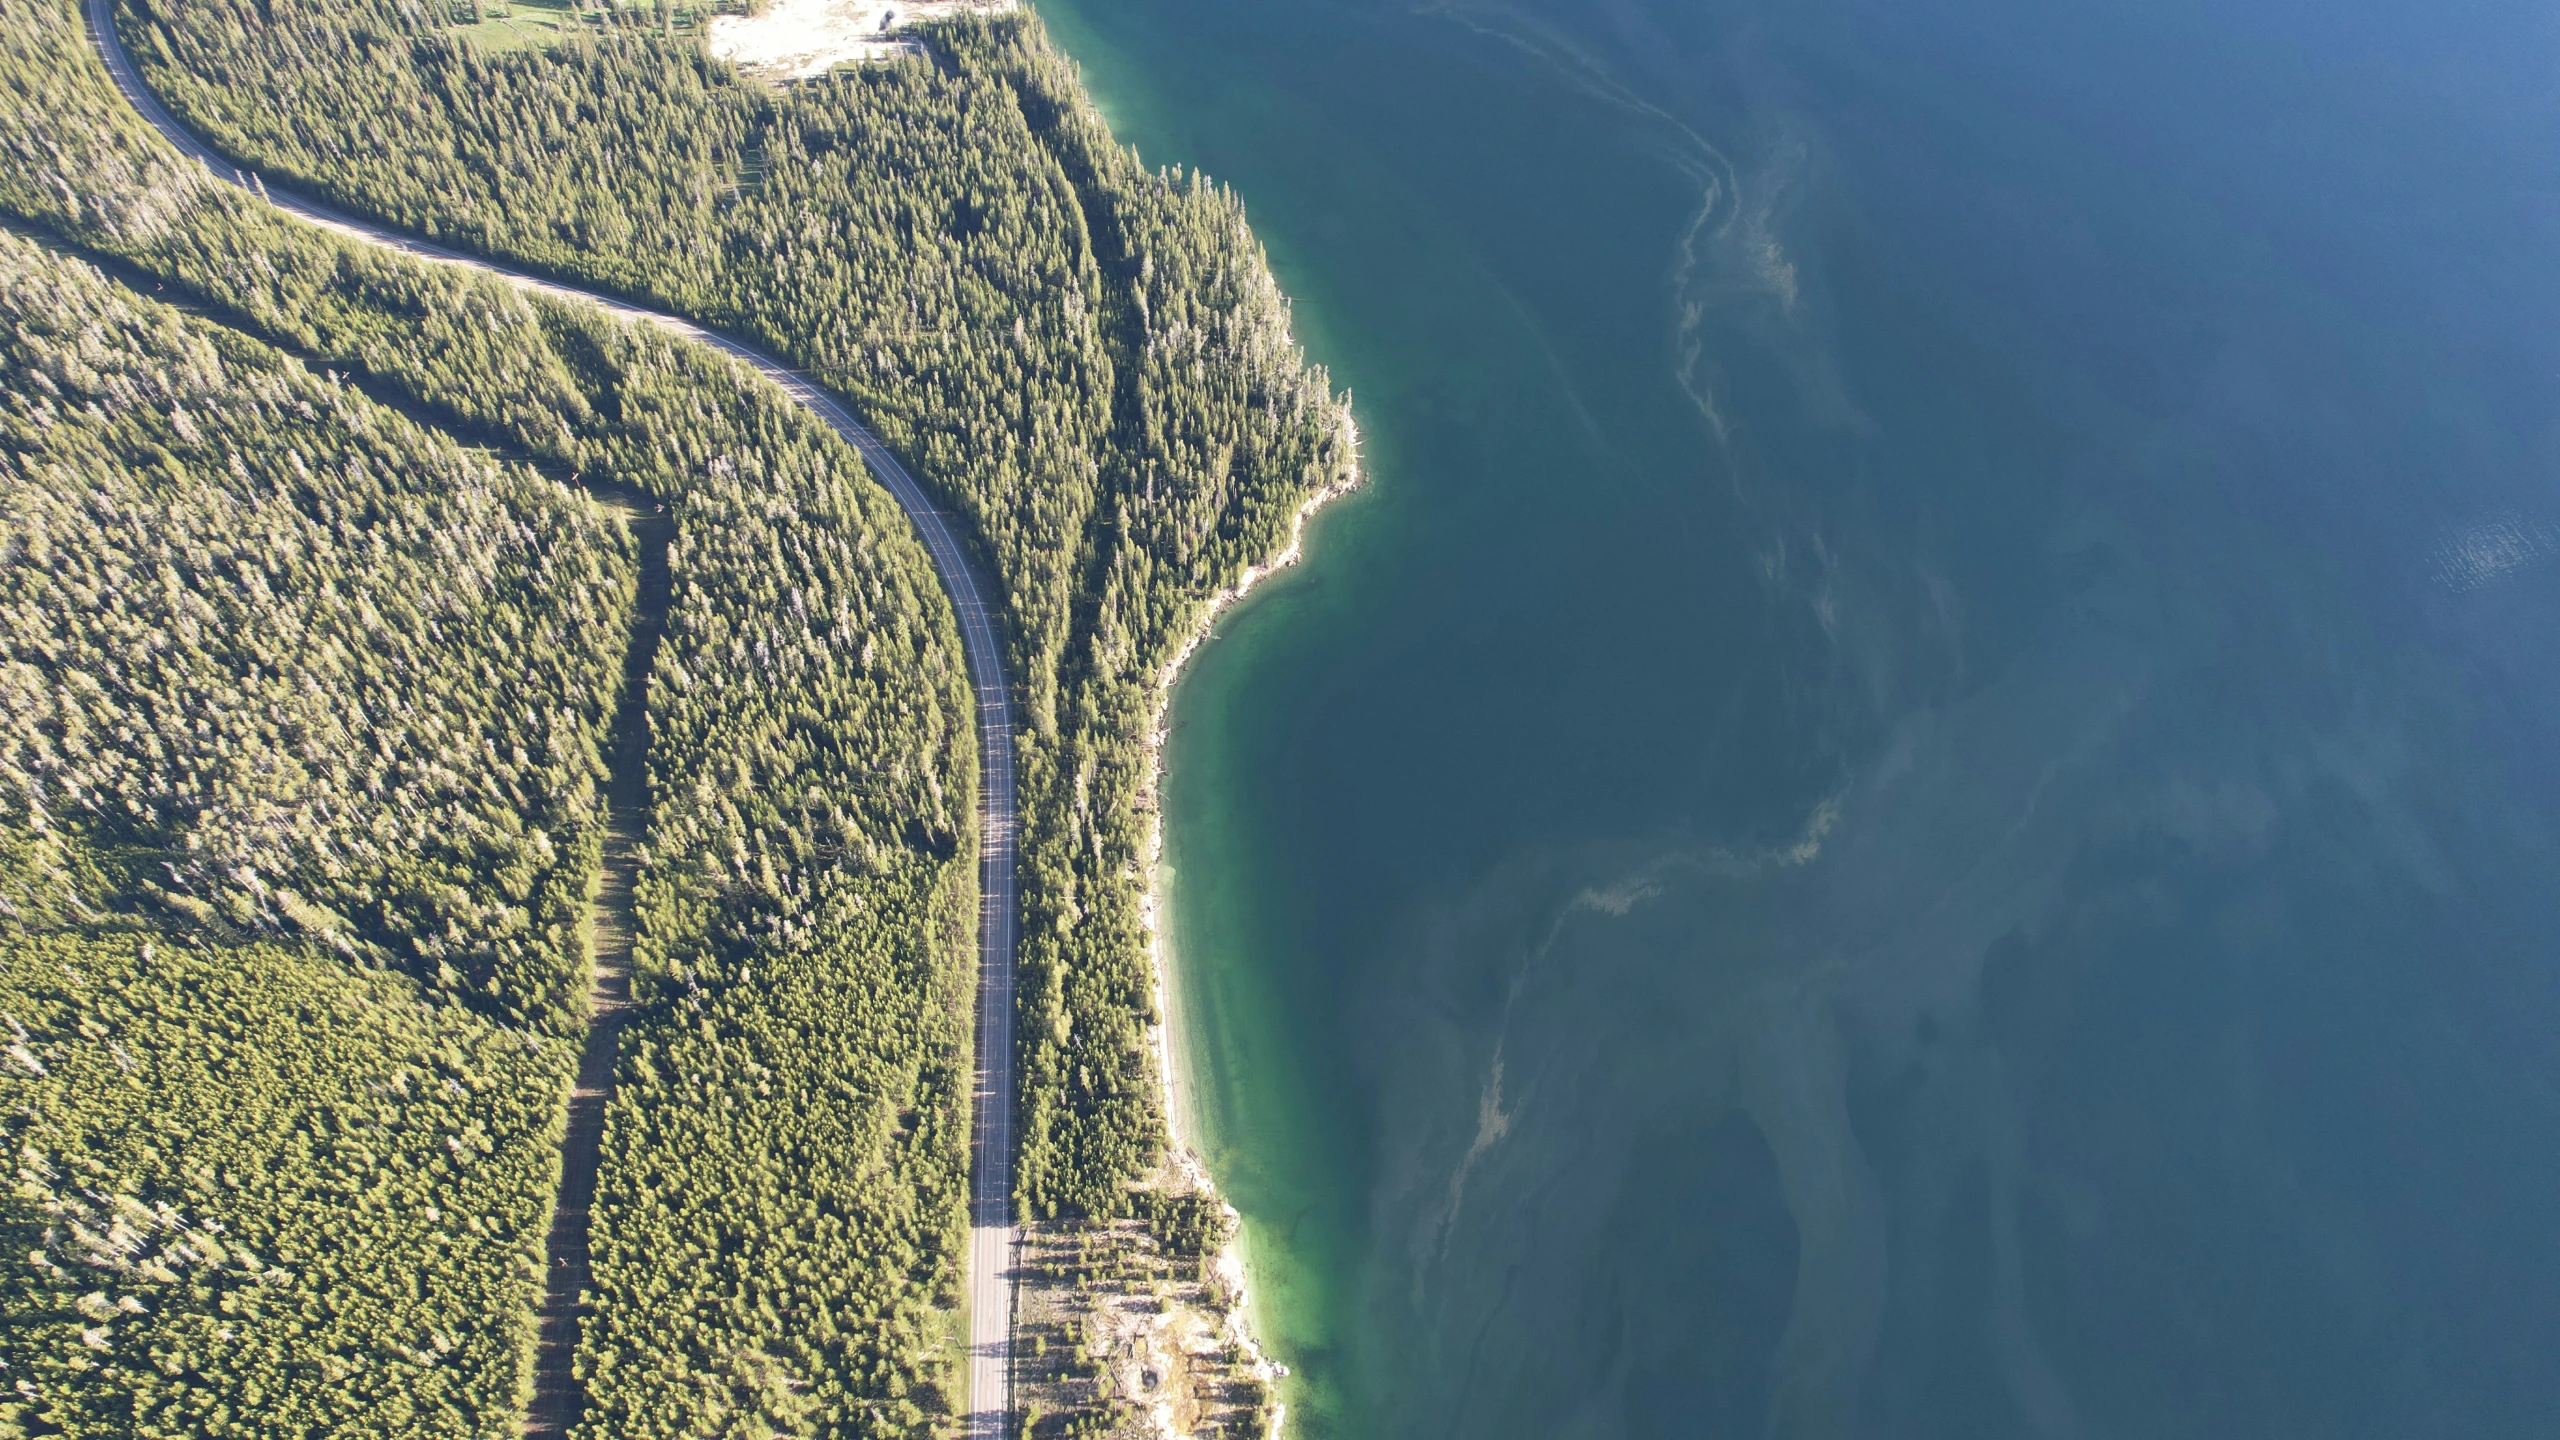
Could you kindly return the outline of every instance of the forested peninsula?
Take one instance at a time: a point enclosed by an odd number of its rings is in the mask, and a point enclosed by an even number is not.
[[[1113,141],[1030,16],[954,20],[929,32],[930,61],[850,68],[779,91],[745,83],[692,47],[640,31],[607,31],[545,50],[486,52],[440,8],[382,0],[191,3],[122,8],[148,79],[184,120],[224,148],[340,204],[431,236],[634,297],[748,336],[821,374],[960,511],[1006,598],[1009,648],[1033,738],[1025,763],[1027,1088],[1019,1193],[1030,1214],[1119,1213],[1162,1142],[1140,1033],[1150,993],[1138,923],[1147,688],[1206,597],[1282,546],[1298,504],[1349,465],[1342,411],[1290,341],[1286,310],[1232,195],[1198,177],[1155,174]]]
[[[965,1188],[975,766],[951,610],[903,520],[845,443],[734,362],[645,326],[291,225],[170,153],[119,104],[64,0],[3,0],[6,345],[0,655],[0,991],[16,1178],[0,1275],[0,1434],[513,1434],[531,1390],[532,1323],[569,1073],[588,1018],[609,747],[643,556],[623,496],[672,516],[666,625],[646,678],[645,833],[632,853],[633,999],[597,1184],[594,1289],[579,1352],[586,1435],[932,1435],[952,1423]],[[845,398],[946,502],[998,591],[1023,727],[1020,1214],[1046,1222],[1036,1270],[1070,1295],[1031,1350],[1053,1409],[1033,1433],[1110,1434],[1136,1413],[1111,1391],[1093,1295],[1162,1294],[1217,1242],[1214,1206],[1167,1181],[1142,906],[1154,688],[1210,597],[1283,545],[1301,507],[1351,474],[1348,417],[1289,339],[1286,311],[1232,196],[1196,177],[1152,172],[1114,143],[1027,15],[963,19],[926,30],[922,54],[775,89],[636,24],[495,54],[460,8],[329,3],[124,9],[118,22],[154,88],[199,134],[356,212],[704,321],[788,355]],[[1228,1401],[1174,1408],[1183,1426],[1260,1423]]]

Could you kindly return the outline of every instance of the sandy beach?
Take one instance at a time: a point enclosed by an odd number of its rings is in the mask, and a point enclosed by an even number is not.
[[[1183,1071],[1177,1063],[1171,968],[1162,918],[1164,902],[1162,783],[1168,715],[1176,684],[1189,660],[1213,636],[1218,618],[1267,579],[1296,565],[1303,558],[1305,526],[1325,505],[1359,488],[1363,480],[1357,424],[1346,403],[1341,417],[1351,456],[1340,477],[1307,496],[1293,516],[1287,545],[1267,562],[1248,567],[1204,606],[1185,641],[1158,674],[1147,739],[1150,760],[1146,797],[1150,815],[1146,847],[1148,884],[1142,908],[1159,1022],[1153,1029],[1169,1142],[1168,1161],[1187,1184],[1208,1195],[1217,1191],[1205,1165],[1184,1138]],[[1251,1329],[1246,1245],[1238,1213],[1228,1205],[1231,1238],[1216,1262],[1219,1273],[1237,1299],[1227,1318],[1227,1333],[1251,1358],[1253,1371],[1266,1382],[1285,1377],[1289,1371],[1266,1356]],[[1273,1440],[1283,1432],[1287,1406],[1275,1405],[1270,1433]]]

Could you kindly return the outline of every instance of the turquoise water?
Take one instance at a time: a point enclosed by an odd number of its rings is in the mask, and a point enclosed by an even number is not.
[[[1356,395],[1373,485],[1314,527],[1310,561],[1225,619],[1177,696],[1166,803],[1178,1004],[1193,1132],[1247,1221],[1263,1331],[1291,1367],[1292,1431],[1319,1437],[2547,1435],[2560,1385],[2560,431],[2560,17],[2540,6],[2253,0],[1528,0],[1520,5],[1078,0],[1041,6],[1127,141],[1237,186],[1299,307],[1300,336]]]

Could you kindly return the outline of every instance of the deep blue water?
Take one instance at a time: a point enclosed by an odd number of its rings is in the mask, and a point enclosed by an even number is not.
[[[1226,620],[1177,699],[1168,804],[1179,1002],[1192,1130],[1247,1219],[1263,1328],[1291,1366],[1292,1431],[1326,1437],[2474,1437],[2560,1434],[2560,251],[2560,10],[2535,4],[2161,0],[1533,0],[1519,5],[1080,0],[1042,6],[1121,132],[1155,162],[1200,165],[1244,193],[1316,355],[1356,392],[1373,486],[1317,526],[1310,563]]]

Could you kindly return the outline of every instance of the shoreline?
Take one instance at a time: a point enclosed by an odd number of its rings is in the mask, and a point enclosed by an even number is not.
[[[1202,1157],[1184,1140],[1183,1083],[1176,1061],[1174,993],[1165,930],[1163,789],[1168,718],[1177,683],[1190,660],[1212,637],[1218,617],[1272,576],[1296,566],[1304,558],[1306,525],[1325,506],[1360,489],[1365,480],[1358,425],[1346,397],[1339,410],[1349,453],[1341,476],[1307,495],[1291,519],[1287,544],[1267,561],[1246,566],[1233,582],[1212,596],[1194,621],[1185,640],[1158,673],[1145,741],[1149,759],[1144,795],[1148,810],[1146,887],[1141,907],[1157,1022],[1152,1028],[1167,1141],[1167,1166],[1200,1194],[1220,1195]],[[1289,1376],[1287,1367],[1271,1359],[1252,1330],[1249,1263],[1240,1212],[1220,1198],[1232,1231],[1216,1262],[1216,1271],[1236,1297],[1224,1323],[1228,1335],[1249,1358],[1251,1372],[1267,1385]],[[1275,1390],[1268,1440],[1280,1440],[1288,1411]]]

